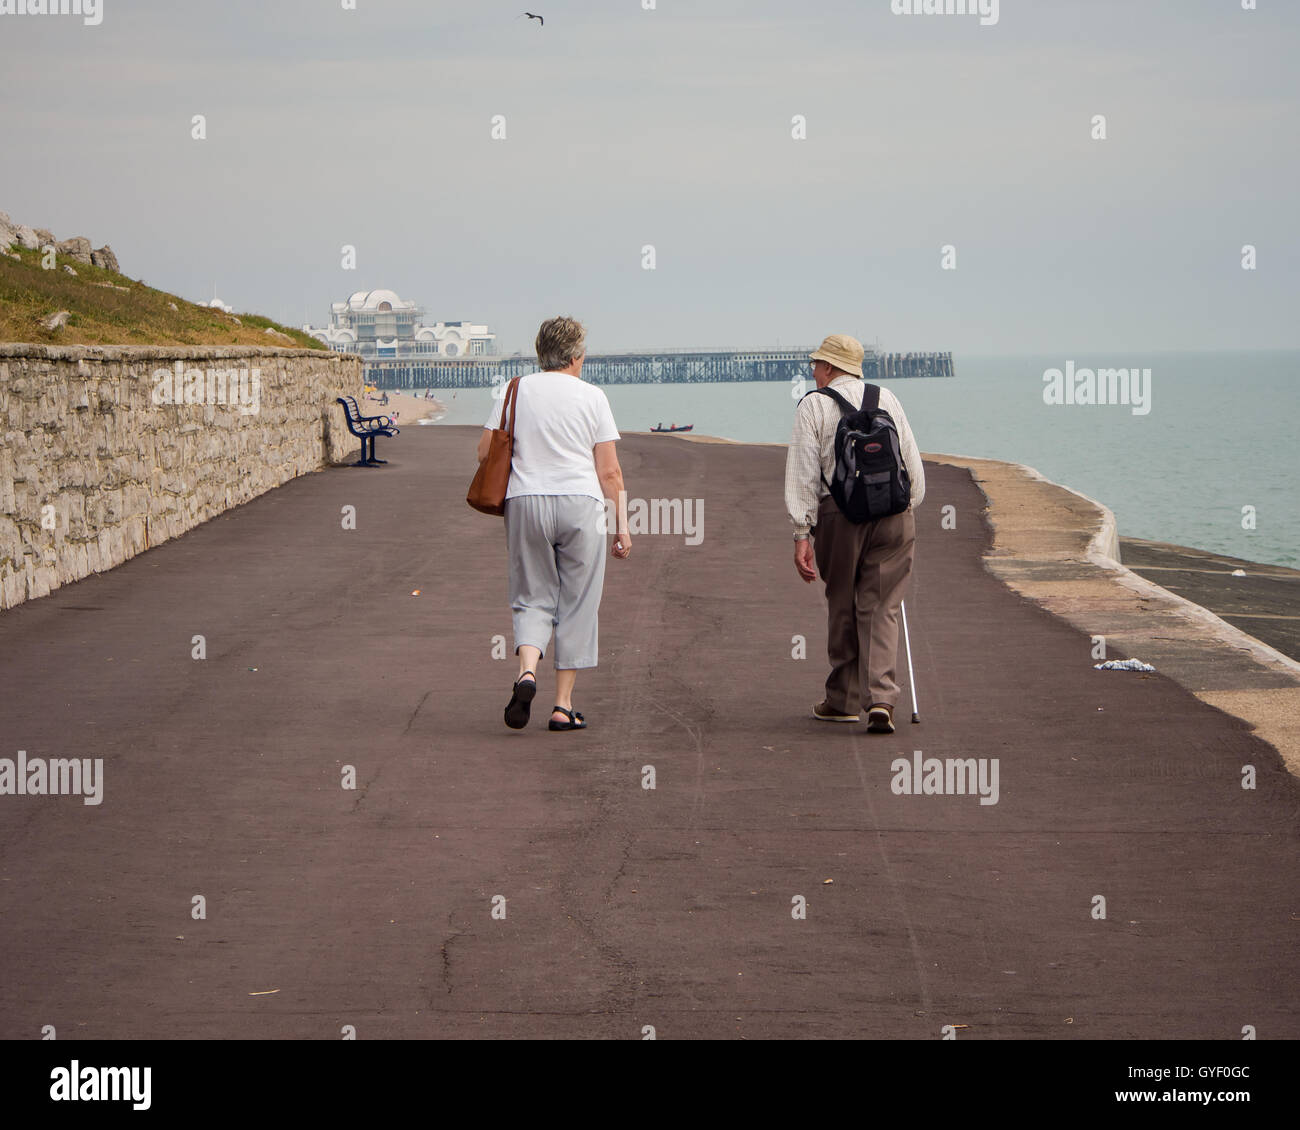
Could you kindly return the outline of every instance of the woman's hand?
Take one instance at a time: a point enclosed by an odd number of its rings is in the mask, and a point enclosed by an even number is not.
[[[612,555],[616,558],[621,559],[625,559],[630,555],[631,541],[630,534],[625,531],[617,534],[612,546]]]

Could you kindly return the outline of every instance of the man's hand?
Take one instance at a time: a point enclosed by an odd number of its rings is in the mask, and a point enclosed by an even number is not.
[[[816,573],[811,538],[806,538],[794,542],[794,562],[796,569],[800,576],[805,582],[810,583],[816,579]]]
[[[629,533],[625,531],[616,535],[616,537],[612,545],[612,555],[616,558],[621,559],[625,559],[630,555],[631,541]]]

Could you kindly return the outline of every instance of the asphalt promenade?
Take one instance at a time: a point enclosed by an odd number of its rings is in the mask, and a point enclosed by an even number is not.
[[[984,498],[965,470],[931,464],[908,611],[922,720],[887,737],[811,719],[825,677],[823,592],[796,578],[781,491],[784,450],[629,435],[619,449],[632,497],[704,500],[702,541],[668,533],[636,537],[629,561],[608,560],[599,669],[580,677],[575,701],[592,728],[568,735],[545,730],[553,676],[544,660],[530,728],[514,732],[500,720],[515,669],[493,637],[510,637],[502,524],[464,505],[478,428],[422,427],[381,446],[382,469],[334,468],[296,480],[114,569],[0,614],[0,758],[103,758],[103,803],[72,796],[0,796],[0,1037],[163,1038],[337,1039],[348,1024],[363,1038],[610,1038],[835,1038],[963,1039],[1224,1039],[1297,1039],[1297,784],[1273,748],[1163,675],[1094,670],[1089,637],[1009,589],[986,570]],[[897,795],[891,762],[921,757],[997,760],[997,803],[972,795]]]

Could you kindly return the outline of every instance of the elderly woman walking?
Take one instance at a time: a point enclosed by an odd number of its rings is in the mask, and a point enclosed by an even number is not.
[[[540,371],[520,377],[516,397],[513,455],[505,505],[509,587],[519,671],[505,715],[506,725],[519,730],[527,724],[536,687],[536,668],[555,632],[556,695],[549,730],[586,729],[585,717],[573,708],[572,698],[578,670],[598,665],[598,610],[605,572],[605,497],[616,504],[617,532],[611,553],[621,560],[630,555],[626,494],[614,443],[620,438],[605,393],[580,379],[585,356],[585,330],[576,320],[560,316],[542,323],[535,344]],[[488,455],[492,428],[500,427],[504,397],[496,404],[477,447],[480,464]]]

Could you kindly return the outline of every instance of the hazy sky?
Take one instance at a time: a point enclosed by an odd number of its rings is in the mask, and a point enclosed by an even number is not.
[[[487,321],[504,350],[529,349],[540,319],[562,311],[586,322],[592,352],[643,347],[804,345],[841,331],[896,349],[1002,352],[1300,347],[1298,153],[1300,2],[1267,0],[1244,12],[1240,0],[1002,0],[989,27],[976,15],[894,15],[889,0],[654,0],[467,2],[300,0],[105,0],[98,27],[76,16],[0,15],[0,207],[15,221],[112,244],[126,273],[198,301],[212,297],[295,324],[326,322],[329,303],[357,290],[386,286],[426,306],[431,319]],[[1242,245],[1258,247],[1258,270],[1241,270]],[[1093,114],[1106,115],[1107,141],[1091,139]],[[343,244],[357,247],[357,270],[341,269]],[[207,140],[191,139],[193,115],[206,115]],[[943,245],[956,247],[956,270],[940,269]],[[806,118],[806,141],[792,138],[794,115]],[[506,139],[492,139],[493,115],[504,115]],[[655,247],[656,269],[642,269],[645,244]]]

